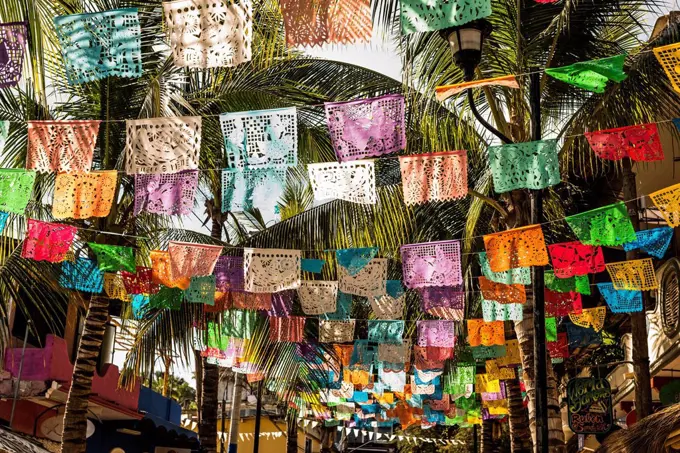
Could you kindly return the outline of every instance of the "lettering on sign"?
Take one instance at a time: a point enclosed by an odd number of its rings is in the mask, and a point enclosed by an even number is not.
[[[610,432],[613,422],[611,390],[608,380],[596,378],[576,378],[569,381],[567,388],[568,418],[569,425],[573,432],[579,434],[598,434]]]

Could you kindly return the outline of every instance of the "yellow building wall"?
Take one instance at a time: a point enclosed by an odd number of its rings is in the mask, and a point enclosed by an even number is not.
[[[278,426],[267,417],[262,417],[261,420],[260,432],[280,432],[284,434],[280,437],[266,436],[261,436],[259,444],[259,453],[285,453],[287,441],[285,422],[278,422]],[[254,446],[254,436],[244,436],[242,440],[239,436],[238,445],[238,453],[252,453]],[[248,418],[241,421],[239,425],[239,433],[247,433],[254,434],[255,428],[255,418]],[[218,432],[224,432],[224,452],[228,452],[228,431],[230,424],[229,420],[225,418],[225,425],[226,431],[222,429],[221,420],[218,420]],[[304,450],[306,434],[298,429],[298,451],[302,453]],[[312,453],[319,453],[321,449],[320,443],[312,438]],[[220,440],[218,435],[218,452],[223,452],[220,448]]]

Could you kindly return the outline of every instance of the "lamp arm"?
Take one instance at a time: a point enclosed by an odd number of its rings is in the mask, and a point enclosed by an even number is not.
[[[473,114],[478,121],[488,130],[503,141],[506,144],[510,144],[515,143],[507,137],[502,133],[495,128],[484,119],[477,110],[474,101],[472,91],[471,89],[467,89],[467,94],[469,106]]]

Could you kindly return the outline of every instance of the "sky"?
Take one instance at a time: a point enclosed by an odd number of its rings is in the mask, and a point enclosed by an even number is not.
[[[349,63],[367,68],[391,77],[397,80],[401,80],[401,60],[393,44],[378,36],[369,44],[342,46],[328,46],[303,49],[310,56]],[[184,227],[209,234],[208,227],[200,227],[203,220],[203,213],[202,201],[199,201],[198,208],[195,210],[196,214],[183,219]],[[647,38],[658,16],[664,14],[672,9],[680,10],[680,0],[668,0],[660,13],[653,13],[647,14],[645,21],[648,29],[646,34],[641,39]],[[193,376],[193,362],[186,367],[174,366],[172,373],[187,380],[191,385],[195,386],[195,380]],[[124,358],[124,352],[116,352],[114,361],[118,366],[122,365]],[[160,360],[157,365],[158,370],[161,366]]]

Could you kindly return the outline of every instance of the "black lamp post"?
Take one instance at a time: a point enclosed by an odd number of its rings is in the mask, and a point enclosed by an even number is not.
[[[460,26],[447,28],[440,31],[440,35],[448,42],[453,55],[453,59],[457,66],[461,68],[463,72],[465,81],[472,81],[475,76],[475,71],[481,60],[484,41],[491,33],[493,29],[492,25],[484,19],[479,19]],[[484,127],[502,140],[506,144],[512,143],[512,140],[507,137],[486,121],[478,112],[475,105],[472,90],[467,89],[468,100],[471,111],[476,118]]]
[[[544,291],[544,267],[532,267],[532,285],[534,305],[534,371],[536,434],[535,453],[548,453],[548,437],[549,433],[547,403],[547,363]],[[461,26],[448,28],[440,31],[441,36],[449,43],[455,64],[462,69],[465,81],[473,81],[477,67],[481,61],[484,41],[492,32],[492,25],[484,19],[472,21]],[[540,73],[532,69],[530,77],[530,100],[532,127],[532,140],[536,141],[541,139],[540,91]],[[470,109],[478,121],[487,129],[508,145],[514,142],[487,122],[477,111],[471,89],[466,89]],[[533,225],[543,223],[542,190],[532,191],[530,195],[531,206],[530,221]]]

